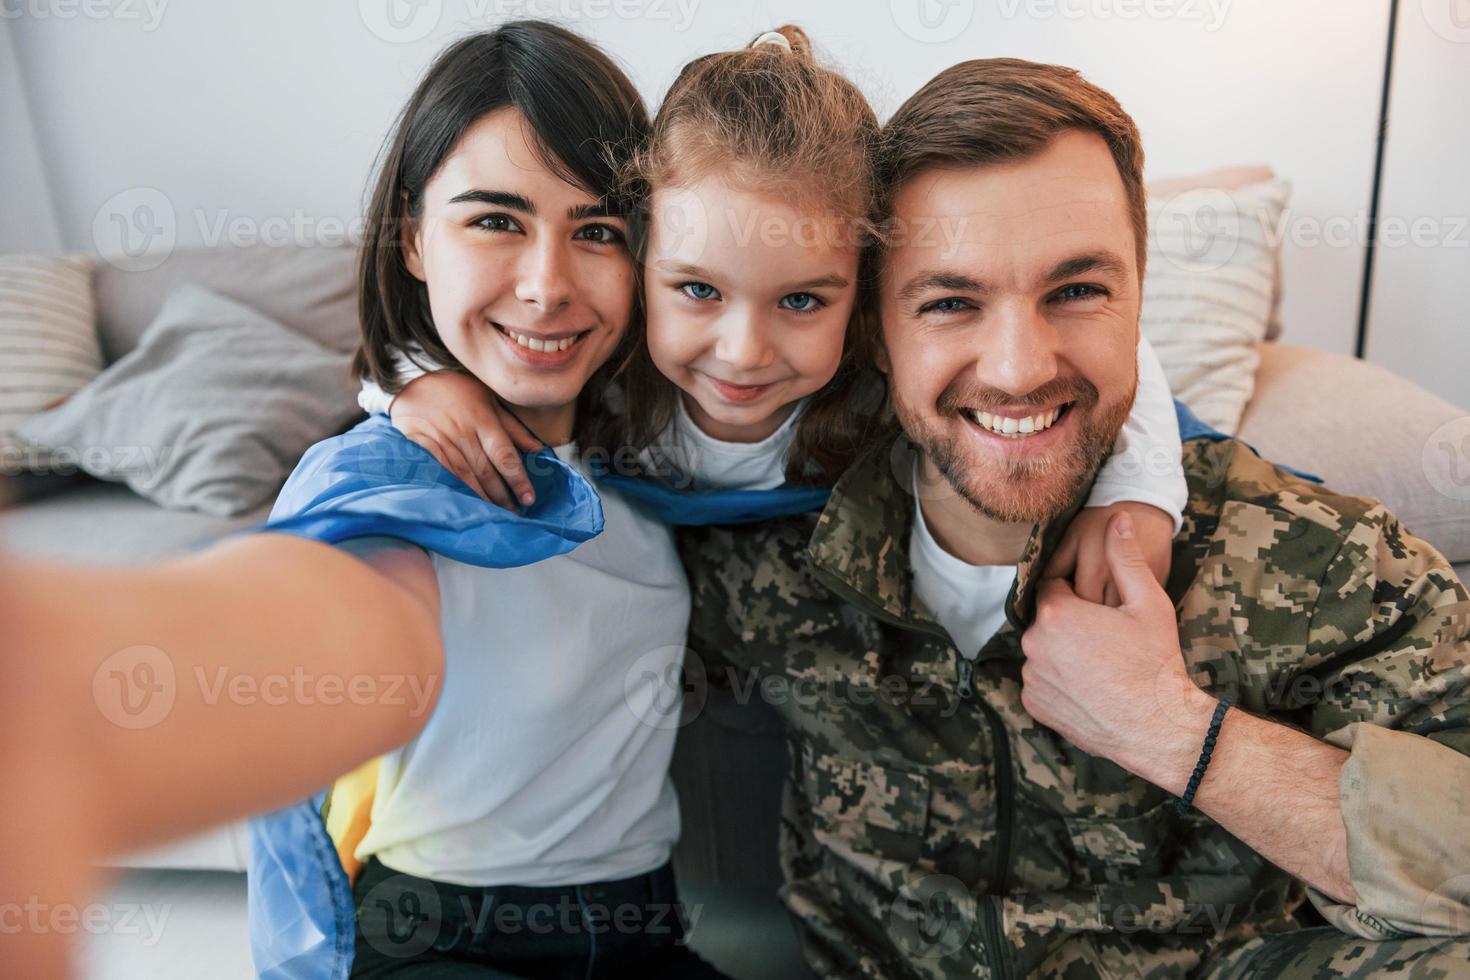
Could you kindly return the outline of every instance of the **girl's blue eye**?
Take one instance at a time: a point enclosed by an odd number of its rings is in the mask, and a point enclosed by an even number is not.
[[[1105,295],[1105,291],[1099,287],[1092,284],[1074,283],[1063,287],[1057,294],[1058,298],[1064,302],[1070,302],[1087,299],[1097,296]]]
[[[783,308],[797,312],[814,312],[822,302],[815,295],[804,292],[798,292],[782,297],[779,305]]]
[[[683,285],[679,288],[692,299],[704,301],[718,297],[718,291],[712,286],[707,283],[699,282],[691,282]]]
[[[473,225],[488,231],[503,232],[519,230],[519,226],[510,216],[503,214],[491,214],[482,216],[474,221]]]

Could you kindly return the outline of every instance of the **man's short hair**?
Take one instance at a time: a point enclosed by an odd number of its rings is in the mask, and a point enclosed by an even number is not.
[[[1088,82],[1075,69],[1011,58],[970,60],[950,67],[933,78],[903,104],[884,128],[878,162],[880,217],[891,221],[892,199],[909,180],[928,169],[979,166],[1017,160],[1040,152],[1053,137],[1070,129],[1096,133],[1108,145],[1125,188],[1135,237],[1138,274],[1141,282],[1147,254],[1147,219],[1143,172],[1143,151],[1137,125],[1111,94]]]

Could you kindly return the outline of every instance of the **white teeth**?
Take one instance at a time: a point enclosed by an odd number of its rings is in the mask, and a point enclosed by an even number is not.
[[[545,340],[513,331],[506,328],[502,328],[506,334],[510,337],[520,346],[539,352],[551,352],[564,351],[581,339],[581,335]]]
[[[977,424],[990,431],[1015,438],[1043,431],[1055,423],[1062,411],[1062,406],[1034,416],[1017,419],[982,411],[969,411],[969,416]]]

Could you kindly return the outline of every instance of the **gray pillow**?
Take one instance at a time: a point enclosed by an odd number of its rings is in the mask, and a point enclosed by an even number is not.
[[[226,517],[246,512],[274,495],[307,447],[337,432],[360,413],[355,404],[357,381],[349,376],[350,356],[326,349],[250,308],[198,286],[186,285],[173,291],[134,349],[55,409],[30,418],[17,429],[17,435],[71,461],[96,478],[124,482],[136,492],[164,506]]]

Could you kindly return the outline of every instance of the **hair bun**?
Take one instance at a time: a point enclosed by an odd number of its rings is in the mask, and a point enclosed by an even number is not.
[[[782,49],[808,59],[812,58],[812,50],[810,42],[805,32],[797,26],[788,24],[763,33],[754,39],[748,47],[754,49],[770,46]]]

